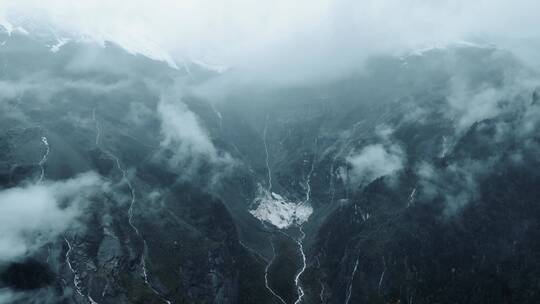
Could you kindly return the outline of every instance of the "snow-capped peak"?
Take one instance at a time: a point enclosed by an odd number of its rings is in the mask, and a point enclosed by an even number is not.
[[[51,46],[50,49],[53,53],[55,53],[59,51],[62,46],[63,46],[71,40],[68,38],[58,38],[57,43]]]
[[[11,23],[4,18],[0,16],[0,29],[3,29],[10,37],[12,33],[17,32],[22,34],[27,35],[29,34],[27,30],[21,26],[16,26]]]

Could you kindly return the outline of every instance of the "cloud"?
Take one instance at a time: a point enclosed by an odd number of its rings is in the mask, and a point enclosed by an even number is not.
[[[389,175],[403,168],[403,152],[399,146],[395,145],[385,146],[381,144],[374,144],[365,147],[357,154],[352,155],[346,158],[351,167],[349,174],[351,181],[355,184],[365,185],[380,177]]]
[[[447,117],[454,120],[457,133],[465,131],[476,122],[494,118],[506,113],[521,111],[525,108],[530,108],[532,93],[539,83],[539,77],[515,62],[508,62],[508,55],[501,59],[495,50],[491,58],[482,64],[491,69],[489,76],[484,76],[480,79],[466,68],[460,67],[453,67],[450,71],[452,78],[448,84],[449,93],[446,99],[449,109],[446,113]]]
[[[419,164],[416,169],[419,178],[420,192],[424,199],[430,200],[438,197],[443,199],[445,206],[443,211],[445,215],[451,215],[455,214],[472,201],[480,197],[480,183],[484,177],[493,171],[493,167],[497,158],[492,158],[481,160],[471,160],[469,159],[458,162],[454,162],[443,168],[437,168],[425,162]]]
[[[79,79],[74,80],[56,76],[49,71],[26,75],[16,80],[0,80],[0,102],[11,99],[21,98],[24,94],[30,94],[34,97],[33,101],[46,102],[50,102],[54,94],[71,90],[75,90],[96,95],[105,94],[124,89],[131,84],[128,80],[120,81],[109,84],[97,82],[93,80]]]
[[[206,164],[211,165],[211,171],[221,174],[226,172],[229,167],[235,163],[229,154],[218,150],[214,145],[208,132],[203,126],[194,112],[190,111],[188,107],[180,101],[180,97],[176,96],[164,95],[158,104],[157,109],[157,113],[161,123],[160,131],[161,135],[160,147],[162,148],[160,157],[166,159],[169,167],[181,171],[184,178],[193,176],[193,173]],[[215,179],[217,175],[213,173],[211,179]]]
[[[0,304],[7,304],[12,303],[16,300],[18,299],[17,295],[12,291],[6,288],[2,289],[0,289]]]
[[[348,169],[340,168],[340,174],[342,179],[351,183],[357,186],[364,186],[381,177],[391,175],[405,167],[406,156],[400,145],[392,141],[392,135],[394,130],[390,125],[383,124],[377,126],[374,131],[379,143],[371,144],[364,147],[358,152],[352,150],[345,159],[348,165]]]
[[[540,11],[540,2],[533,0],[430,1],[426,0],[300,0],[296,1],[280,0],[266,2],[243,0],[220,2],[209,0],[188,0],[184,1],[158,0],[109,1],[105,0],[83,1],[55,0],[47,1],[22,0],[1,2],[0,11],[8,22],[43,28],[40,24],[45,23],[59,33],[70,34],[96,41],[113,41],[133,53],[138,53],[179,66],[186,61],[194,60],[234,67],[229,75],[237,81],[264,84],[287,84],[334,78],[358,69],[366,58],[374,54],[396,54],[427,46],[444,46],[461,40],[477,40],[510,48],[528,45],[540,37],[540,29],[536,11]]]
[[[46,243],[53,240],[68,229],[75,228],[80,217],[91,196],[100,191],[104,184],[95,173],[86,173],[64,181],[48,182],[41,184],[30,184],[0,191],[0,261],[10,261],[31,253]]]
[[[426,200],[441,199],[444,203],[444,214],[449,215],[456,214],[471,202],[481,198],[481,185],[485,178],[492,176],[507,167],[526,164],[529,157],[538,153],[538,145],[536,139],[540,122],[540,106],[537,101],[538,79],[535,75],[517,73],[496,83],[473,81],[462,75],[455,76],[451,84],[451,94],[447,99],[448,103],[447,116],[455,121],[455,146],[449,150],[444,148],[444,166],[435,166],[424,162],[416,165],[416,172],[419,178],[420,192]],[[513,70],[512,66],[505,70]]]
[[[6,288],[0,288],[0,304],[24,303],[31,304],[52,304],[63,303],[69,299],[64,295],[60,295],[49,289],[42,289],[31,291],[16,291],[12,289]]]
[[[175,157],[171,160],[174,162],[180,162],[189,155],[204,155],[211,159],[217,158],[217,152],[209,137],[208,133],[202,127],[196,115],[187,108],[187,106],[180,102],[175,103],[162,101],[158,105],[157,111],[161,121],[161,133],[162,137],[161,146],[167,148],[175,150]]]
[[[471,92],[464,88],[454,88],[454,93],[448,99],[448,103],[454,111],[455,116],[458,117],[457,126],[456,125],[458,131],[463,131],[470,127],[473,123],[497,116],[501,111],[499,104],[503,96],[501,91],[491,87],[485,87],[475,92]]]

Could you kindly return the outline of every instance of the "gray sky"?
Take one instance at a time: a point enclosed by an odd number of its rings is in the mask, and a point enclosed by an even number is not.
[[[66,0],[0,0],[0,16],[13,24],[24,23],[45,24],[60,31],[98,41],[111,40],[134,53],[139,53],[180,66],[184,60],[197,60],[232,67],[246,75],[248,79],[255,79],[292,83],[328,77],[337,77],[360,67],[367,56],[383,53],[398,54],[421,48],[446,45],[464,41],[480,41],[520,50],[526,54],[530,53],[531,41],[540,37],[540,22],[537,14],[540,10],[540,1],[530,0],[453,0],[363,0],[283,0],[265,1],[232,0],[226,1],[196,0],[133,0],[129,1],[87,0],[76,1]]]

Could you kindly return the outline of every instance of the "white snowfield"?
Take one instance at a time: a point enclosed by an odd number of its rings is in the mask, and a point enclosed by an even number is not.
[[[257,208],[250,211],[251,214],[260,220],[271,224],[280,229],[286,228],[295,225],[300,225],[308,220],[313,211],[312,207],[304,202],[292,202],[288,201],[280,195],[278,194],[259,187],[259,194],[255,201]]]

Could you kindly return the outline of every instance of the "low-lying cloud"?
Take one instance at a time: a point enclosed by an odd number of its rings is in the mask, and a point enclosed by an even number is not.
[[[472,75],[464,75],[458,71],[453,71],[453,76],[449,84],[449,94],[446,99],[449,110],[446,115],[455,122],[456,132],[461,133],[465,131],[476,122],[497,117],[505,113],[509,113],[523,110],[531,107],[531,95],[540,82],[538,76],[530,74],[525,67],[513,63],[500,67],[491,74],[492,79],[487,78],[480,82],[470,79]],[[486,64],[504,64],[505,60],[499,62],[495,59],[487,62]],[[500,75],[504,75],[502,80],[497,80]]]
[[[196,115],[187,108],[187,106],[180,102],[176,103],[161,101],[157,109],[161,122],[161,133],[162,137],[161,146],[175,151],[175,155],[169,160],[173,163],[179,163],[189,155],[203,155],[213,159],[217,158],[217,152],[209,137],[208,133],[204,129],[200,123]]]
[[[207,164],[211,165],[211,168],[219,174],[211,174],[210,179],[216,179],[218,175],[224,173],[235,162],[228,153],[219,150],[214,146],[210,135],[194,112],[193,112],[181,101],[179,96],[175,95],[162,98],[157,107],[157,113],[161,123],[160,131],[161,135],[160,146],[162,150],[159,157],[165,159],[171,169],[180,171],[183,178],[192,177],[193,173],[200,169],[203,165]]]
[[[11,261],[30,254],[48,242],[52,241],[67,230],[73,228],[77,228],[78,220],[92,196],[100,191],[106,185],[95,173],[85,173],[64,181],[47,182],[38,184],[29,184],[0,191],[0,261]]]
[[[376,129],[376,133],[381,143],[372,144],[364,147],[358,152],[352,153],[345,159],[349,166],[348,179],[353,185],[366,185],[379,178],[384,176],[391,175],[404,167],[406,156],[401,147],[396,143],[392,142],[391,137],[393,131],[390,127],[382,125]]]
[[[483,177],[492,172],[495,159],[488,159],[484,160],[468,160],[461,162],[452,163],[443,168],[437,168],[427,163],[421,163],[417,168],[417,172],[423,198],[430,200],[438,197],[442,199],[445,203],[443,211],[445,215],[451,215],[455,214],[465,207],[468,203],[480,197],[480,183]]]
[[[49,1],[22,0],[0,2],[0,20],[31,27],[46,28],[40,25],[45,23],[61,35],[68,34],[94,41],[113,41],[132,53],[139,53],[181,68],[184,62],[199,61],[231,67],[237,81],[288,84],[332,78],[357,70],[367,57],[376,54],[397,54],[424,47],[443,46],[463,40],[497,44],[506,48],[519,49],[524,45],[530,48],[540,37],[540,28],[537,13],[540,9],[540,2],[532,0],[481,0],[477,1],[377,0],[358,1],[348,0],[304,0],[296,1],[280,0],[262,3],[258,1],[234,0],[223,3],[207,0],[174,1],[170,0],[157,0],[109,1],[105,0],[83,1],[53,0]]]
[[[350,180],[355,184],[363,185],[367,184],[380,177],[389,175],[403,168],[403,152],[399,146],[395,145],[385,146],[382,144],[375,144],[364,147],[358,154],[351,155],[346,159],[351,168],[349,175]]]

